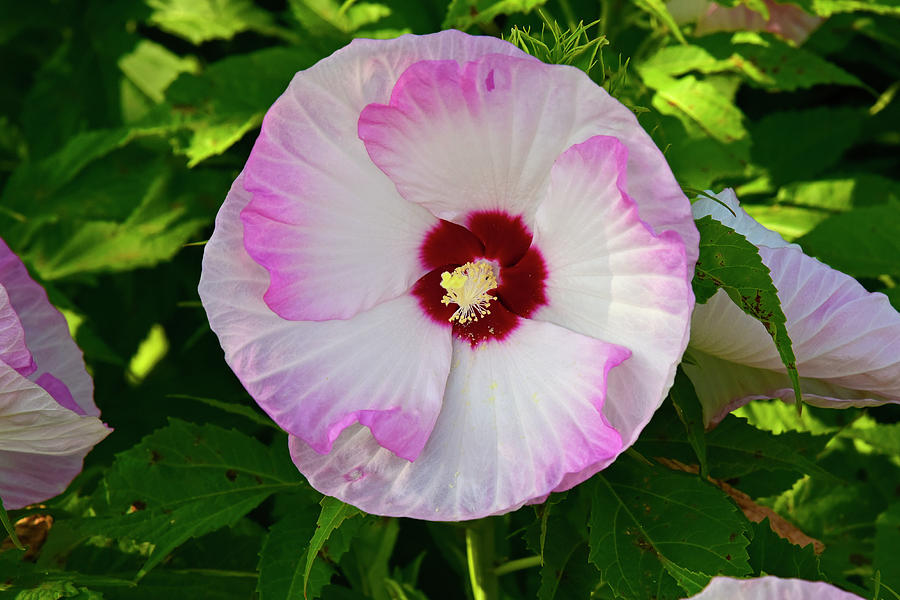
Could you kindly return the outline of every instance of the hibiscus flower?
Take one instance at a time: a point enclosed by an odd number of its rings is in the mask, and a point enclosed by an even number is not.
[[[847,600],[863,600],[858,596],[842,590],[832,585],[819,581],[815,582],[797,579],[784,579],[772,576],[751,579],[737,579],[725,577],[715,577],[702,592],[690,598],[689,600]]]
[[[659,152],[632,113],[575,68],[544,64],[500,40],[450,31],[387,41],[357,40],[296,77],[268,112],[248,162],[226,197],[204,255],[200,295],[227,361],[253,398],[288,434],[292,460],[315,488],[375,514],[459,521],[505,512],[575,485],[610,464],[635,439],[665,396],[686,343],[693,298],[689,283],[699,241],[688,203]]]
[[[840,408],[900,402],[900,316],[884,294],[869,292],[854,279],[804,254],[798,245],[787,243],[780,235],[756,222],[740,205],[733,191],[728,189],[715,195],[725,206],[705,197],[699,197],[692,208],[696,219],[708,215],[737,231],[758,247],[762,261],[769,269],[781,303],[796,359],[804,402],[818,406]],[[774,398],[792,401],[794,397],[789,378],[771,339],[759,322],[742,312],[720,289],[707,303],[697,305],[692,321],[690,346],[684,368],[694,385],[702,404],[707,424],[717,423],[729,412],[753,399]]]
[[[43,288],[32,279],[20,259],[0,239],[0,496],[6,509],[16,509],[60,494],[81,470],[85,454],[111,431],[98,418],[100,413],[93,401],[93,383],[85,368],[81,352],[71,338],[65,318],[50,304]]]

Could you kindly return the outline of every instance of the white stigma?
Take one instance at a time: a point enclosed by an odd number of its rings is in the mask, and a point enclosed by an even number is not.
[[[447,291],[441,301],[445,305],[452,303],[458,304],[458,308],[448,320],[458,322],[461,326],[474,321],[490,313],[489,306],[491,301],[497,298],[486,293],[498,286],[492,263],[483,260],[475,262],[469,262],[457,268],[452,272],[442,272],[440,285]]]

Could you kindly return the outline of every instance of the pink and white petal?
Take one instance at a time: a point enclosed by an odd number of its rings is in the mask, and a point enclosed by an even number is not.
[[[536,214],[535,245],[544,257],[548,274],[546,282],[547,305],[539,309],[534,318],[555,323],[580,333],[629,348],[633,356],[610,374],[608,399],[603,413],[622,436],[625,448],[632,444],[664,398],[673,381],[675,370],[686,345],[693,299],[684,246],[676,233],[668,232],[656,236],[640,218],[634,202],[626,194],[625,168],[628,151],[614,138],[598,136],[567,150],[554,165],[549,195]]]
[[[81,416],[59,405],[44,389],[18,374],[14,369],[0,363],[0,494],[7,509],[20,508],[28,504],[45,500],[60,493],[81,470],[83,459],[93,446],[111,432],[97,417]]]
[[[900,402],[900,316],[883,294],[868,292],[855,280],[792,247],[776,248],[759,247],[761,258],[770,269],[787,322],[786,327],[792,343],[805,401],[817,406],[848,407]],[[773,342],[761,324],[741,311],[721,290],[705,304],[696,306],[692,321],[690,355],[696,359],[697,365],[685,364],[685,370],[694,383],[704,407],[704,416],[708,423],[719,421],[727,412],[753,399],[764,397],[791,398],[790,384]]]
[[[268,273],[248,256],[241,243],[242,233],[238,215],[250,199],[238,176],[217,217],[215,231],[205,250],[199,291],[212,328],[219,337],[228,364],[261,407],[285,430],[305,440],[318,452],[327,453],[342,430],[356,422],[369,426],[380,444],[408,460],[415,459],[428,437],[440,408],[451,357],[450,329],[425,315],[414,298],[407,293],[346,320],[318,322],[286,321],[268,308],[262,297],[268,283]]]
[[[18,316],[12,306],[5,288],[0,283],[0,361],[16,370],[20,374],[25,376],[35,371],[37,367],[33,357],[25,342],[25,333]]]
[[[794,403],[794,395],[790,379],[786,373],[767,369],[759,369],[728,361],[689,346],[682,365],[686,373],[691,379],[702,406],[704,423],[709,428],[717,424],[731,412],[753,400],[762,399],[780,399],[787,403]],[[804,401],[812,405],[829,408],[875,406],[885,403],[862,391],[842,387],[824,380],[800,377],[800,383]]]
[[[403,196],[424,206],[441,218],[460,223],[471,211],[494,210],[523,215],[529,226],[538,203],[543,199],[553,163],[562,151],[595,135],[615,136],[629,149],[627,190],[638,203],[642,218],[656,231],[675,230],[689,247],[688,260],[696,261],[698,234],[689,213],[689,207],[664,158],[632,113],[576,68],[542,64],[530,58],[488,56],[463,66],[450,61],[415,64],[401,76],[388,104],[371,104],[361,114],[359,132],[374,162],[390,176]]]
[[[716,194],[707,190],[707,194],[716,198],[718,202],[706,196],[698,196],[692,206],[693,218],[698,220],[703,217],[708,216],[726,225],[745,237],[756,246],[765,246],[771,248],[779,248],[784,247],[801,248],[797,245],[786,242],[780,234],[765,227],[748,214],[740,205],[735,193],[732,188],[727,188]]]
[[[27,377],[33,382],[48,372],[68,389],[69,394],[85,415],[96,416],[100,413],[93,400],[93,382],[86,370],[82,353],[70,335],[67,322],[61,313],[51,305],[43,288],[31,278],[21,260],[0,239],[0,283],[5,287],[12,305],[25,331],[25,341],[37,365],[37,369]]]
[[[527,223],[542,196],[553,160],[565,149],[567,133],[573,129],[575,111],[558,110],[560,105],[572,104],[570,97],[576,90],[575,82],[569,78],[554,78],[546,65],[533,59],[495,55],[464,64],[451,60],[418,62],[409,67],[396,82],[389,104],[371,104],[362,111],[359,120],[359,137],[364,141],[370,157],[392,180],[403,197],[424,207],[440,218],[461,223],[464,216],[474,211],[500,211],[525,216]]]
[[[419,244],[436,220],[425,210],[400,198],[392,182],[371,162],[357,133],[358,116],[367,103],[388,101],[394,82],[411,63],[440,56],[465,61],[490,53],[522,53],[500,40],[474,37],[450,31],[428,36],[403,36],[395,40],[358,40],[296,76],[285,92],[269,110],[245,170],[245,187],[254,197],[244,212],[247,251],[272,274],[265,298],[271,309],[288,320],[344,319],[406,291],[423,272],[416,256]]]
[[[749,579],[738,579],[721,577],[714,577],[703,591],[688,600],[863,600],[858,596],[821,581],[809,581],[797,579],[784,579],[772,576]]]
[[[608,370],[627,358],[629,351],[546,323],[525,319],[507,341],[484,344],[474,349],[466,342],[454,340],[454,363],[447,385],[443,408],[430,439],[416,462],[407,462],[378,447],[368,432],[360,428],[345,430],[329,455],[321,456],[296,437],[290,437],[290,450],[295,463],[315,488],[373,513],[433,520],[466,520],[510,511],[557,488],[568,474],[582,471],[589,465],[610,460],[621,451],[621,438],[602,416]]]

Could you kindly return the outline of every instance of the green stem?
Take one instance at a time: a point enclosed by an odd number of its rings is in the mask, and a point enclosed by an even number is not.
[[[498,600],[498,582],[493,563],[494,557],[494,521],[488,518],[468,523],[466,529],[466,543],[468,567],[474,600]]]
[[[24,551],[26,548],[22,545],[15,532],[15,529],[9,518],[1,499],[0,500],[0,519],[10,538],[15,547],[20,551]]]
[[[494,571],[495,576],[500,576],[517,571],[540,566],[542,562],[541,556],[537,555],[513,560],[498,566]]]

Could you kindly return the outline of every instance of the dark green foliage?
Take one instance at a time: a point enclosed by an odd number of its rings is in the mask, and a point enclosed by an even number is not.
[[[593,500],[591,515],[590,558],[619,597],[639,599],[646,598],[682,598],[685,592],[692,594],[700,591],[712,576],[719,574],[739,576],[748,574],[746,520],[723,492],[693,475],[675,472],[628,457],[618,461],[592,482]]]

